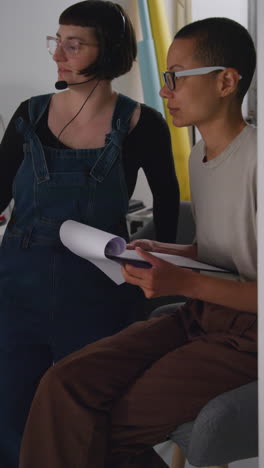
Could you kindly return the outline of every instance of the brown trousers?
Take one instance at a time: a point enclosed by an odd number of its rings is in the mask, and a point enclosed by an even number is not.
[[[190,300],[185,306],[176,312],[143,322],[138,322],[117,334],[91,344],[62,360],[49,370],[42,379],[34,399],[24,434],[21,451],[20,468],[147,468],[163,468],[167,466],[151,447],[164,440],[180,424],[194,419],[202,407],[211,399],[221,393],[257,379],[256,330],[256,316]]]

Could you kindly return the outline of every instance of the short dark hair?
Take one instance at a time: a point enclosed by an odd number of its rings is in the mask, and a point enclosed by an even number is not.
[[[231,19],[222,17],[211,17],[191,23],[185,26],[176,33],[174,39],[183,38],[194,38],[196,42],[195,58],[199,60],[206,66],[220,66],[231,67],[237,70],[242,77],[238,85],[237,97],[242,101],[250,85],[256,66],[256,53],[254,43],[249,33],[246,28],[237,22]]]
[[[137,55],[137,47],[134,29],[128,16],[121,6],[110,1],[96,0],[85,0],[72,5],[62,12],[59,19],[59,24],[64,25],[71,25],[95,28],[95,34],[99,44],[99,54],[95,62],[84,69],[79,72],[86,76],[94,76],[94,78],[111,80],[124,74],[130,70]]]

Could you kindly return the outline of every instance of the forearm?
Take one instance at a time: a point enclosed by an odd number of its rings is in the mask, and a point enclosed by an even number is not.
[[[246,312],[257,313],[257,283],[252,281],[245,282],[232,279],[224,279],[219,277],[198,273],[186,268],[182,268],[163,260],[140,248],[135,248],[141,257],[152,265],[152,268],[146,269],[138,268],[132,265],[125,265],[122,271],[125,279],[128,283],[141,287],[144,293],[147,298],[181,295],[191,298]]]
[[[155,232],[155,237],[159,242],[166,243],[171,243],[175,241],[177,234],[178,216],[176,211],[175,217],[169,218],[165,213],[165,206],[162,206],[155,210],[155,206],[153,203],[153,220]]]
[[[200,300],[213,303],[242,311],[253,313],[257,313],[257,282],[245,282],[226,279],[222,279],[215,277],[197,273],[189,272],[190,274],[189,281],[186,281],[180,293],[189,297]]]
[[[13,174],[9,174],[9,168],[4,166],[1,166],[0,181],[0,213],[1,213],[6,209],[10,202],[12,198],[12,190]]]
[[[177,232],[179,212],[179,194],[178,183],[174,173],[172,173],[170,181],[168,174],[164,175],[164,179],[159,178],[158,182],[156,181],[151,183],[151,189],[153,197],[153,218],[156,236],[157,241],[164,243],[175,243],[177,236]],[[164,188],[164,180],[168,180],[166,187],[168,184],[168,187]]]
[[[169,129],[166,122],[160,114],[158,117],[156,116],[151,125],[145,125],[142,140],[147,141],[147,145],[142,158],[142,167],[146,176],[153,198],[153,215],[156,234],[156,239],[161,242],[175,242],[177,234],[177,230],[179,211],[179,202],[180,198],[178,181],[176,176],[171,144],[171,139]]]
[[[12,186],[14,178],[23,159],[23,137],[17,133],[15,126],[15,121],[18,116],[24,116],[24,112],[21,105],[10,121],[0,145],[0,166],[1,170],[0,175],[0,212],[2,212],[9,204],[12,198]]]

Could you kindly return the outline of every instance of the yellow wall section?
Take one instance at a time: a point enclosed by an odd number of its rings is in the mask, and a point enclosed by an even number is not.
[[[179,183],[180,189],[181,200],[190,200],[189,176],[188,169],[188,160],[190,152],[190,142],[187,128],[177,128],[173,125],[171,116],[168,111],[168,110],[165,104],[165,116],[170,130],[173,150],[174,162]],[[163,86],[162,76],[161,72],[167,69],[166,59],[168,49],[172,41],[167,20],[164,2],[160,0],[148,0],[148,5],[152,34],[154,41],[156,54],[161,86]]]

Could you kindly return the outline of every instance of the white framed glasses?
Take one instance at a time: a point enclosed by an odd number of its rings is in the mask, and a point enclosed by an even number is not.
[[[52,56],[54,55],[58,47],[62,47],[62,48],[64,52],[67,56],[76,56],[79,52],[82,46],[89,46],[96,47],[99,45],[96,43],[89,43],[83,42],[76,38],[68,39],[61,41],[59,38],[50,36],[46,36],[46,42],[47,48],[49,52]]]
[[[212,66],[210,67],[205,67],[186,70],[176,72],[170,71],[168,71],[162,72],[163,78],[165,83],[170,90],[174,90],[176,87],[176,80],[182,77],[199,75],[203,75],[208,74],[212,72],[225,70],[228,67],[218,66]],[[239,75],[239,79],[243,78],[241,77],[243,76]]]

